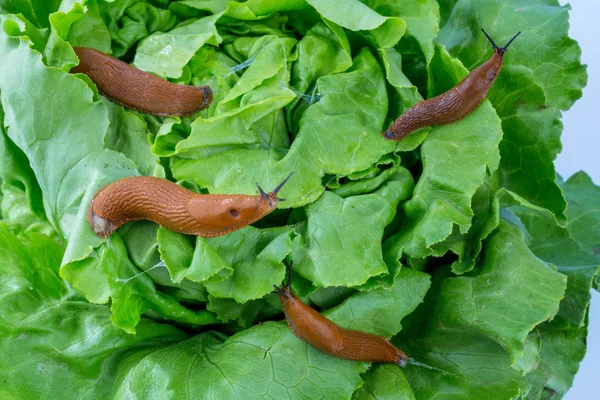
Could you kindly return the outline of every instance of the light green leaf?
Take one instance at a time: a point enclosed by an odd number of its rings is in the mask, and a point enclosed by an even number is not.
[[[177,78],[181,76],[183,68],[200,48],[206,43],[216,45],[222,40],[216,30],[216,22],[222,14],[217,14],[190,22],[186,22],[171,30],[166,33],[158,32],[142,40],[137,49],[133,64],[138,68],[165,78]]]
[[[66,263],[87,257],[102,241],[93,234],[85,218],[88,203],[95,191],[106,184],[123,177],[138,174],[132,161],[120,154],[104,148],[103,140],[108,124],[107,107],[93,100],[93,94],[85,82],[59,69],[47,67],[42,63],[41,55],[28,47],[28,40],[7,37],[4,33],[0,33],[0,53],[11,56],[11,63],[0,66],[0,94],[5,115],[4,124],[9,127],[6,132],[11,139],[27,156],[44,196],[44,207],[49,223],[65,238],[70,238],[64,261]],[[1,24],[7,19],[0,15]]]
[[[67,286],[58,275],[63,248],[48,236],[36,234],[22,234],[17,237],[9,233],[4,225],[0,223],[0,268],[3,272],[0,279],[0,343],[4,357],[0,358],[0,378],[3,383],[0,394],[4,398],[72,398],[84,395],[88,398],[99,399],[111,397],[120,381],[119,376],[125,376],[130,368],[151,351],[188,337],[182,331],[165,324],[158,324],[146,319],[139,324],[136,335],[124,335],[121,329],[111,324],[109,307],[89,304]],[[22,380],[35,375],[36,379]]]
[[[312,6],[325,18],[347,29],[354,31],[371,31],[381,47],[385,48],[394,46],[404,34],[406,28],[406,24],[402,19],[395,17],[384,17],[358,0],[350,0],[340,3],[331,2],[326,0],[306,0]]]
[[[196,238],[196,246],[194,250],[192,243],[188,237],[169,231],[161,227],[158,232],[158,238],[159,250],[161,254],[161,259],[165,264],[170,273],[171,279],[174,283],[180,283],[186,278],[193,281],[202,283],[218,274],[221,280],[231,275],[232,269],[230,265],[220,257],[218,253],[200,236]]]
[[[325,23],[319,23],[310,29],[302,39],[298,43],[298,60],[293,65],[294,87],[302,93],[306,93],[309,88],[313,85],[318,78],[329,74],[342,72],[351,67],[352,61],[349,42],[347,36],[341,28],[330,22]]]
[[[246,329],[251,327],[253,322],[257,319],[266,317],[270,317],[280,313],[280,302],[276,295],[267,295],[264,299],[253,300],[240,304],[232,299],[209,296],[209,303],[206,305],[208,310],[215,313],[221,321],[225,322],[235,320],[240,328]]]
[[[71,25],[66,39],[72,46],[89,47],[96,49],[109,54],[112,54],[110,34],[107,27],[104,22],[100,17],[98,13],[98,6],[96,0],[89,0],[85,3],[86,7],[85,13],[82,18],[78,20]]]
[[[3,195],[0,199],[0,218],[14,231],[33,230],[51,235],[53,234],[53,230],[48,224],[43,210],[42,193],[25,155],[11,140],[6,134],[3,124],[0,124],[0,170],[0,191]],[[4,112],[0,106],[0,121],[4,121]]]
[[[108,129],[104,137],[104,144],[106,148],[122,153],[136,164],[136,169],[143,175],[149,176],[156,175],[160,176],[165,174],[159,163],[159,159],[150,152],[151,146],[149,138],[150,134],[149,130],[144,120],[137,115],[125,109],[121,106],[102,98],[102,103],[107,107],[109,123]]]
[[[193,311],[184,307],[171,297],[157,290],[152,280],[143,273],[139,273],[128,259],[126,249],[118,234],[113,234],[107,244],[101,246],[96,257],[64,265],[61,269],[61,275],[83,293],[90,302],[104,304],[111,298],[111,319],[114,324],[129,333],[136,333],[135,327],[140,321],[140,315],[147,311],[151,310],[168,319],[195,325],[203,325],[217,323],[216,315],[204,310]]]
[[[497,228],[500,222],[499,203],[499,198],[493,195],[493,189],[487,179],[483,185],[478,188],[472,199],[472,207],[474,215],[471,226],[466,234],[462,234],[455,228],[450,236],[444,241],[434,246],[434,253],[442,253],[449,249],[458,256],[458,260],[452,264],[452,271],[457,274],[462,274],[468,272],[474,268],[477,259],[482,249],[482,245],[483,241],[491,232]]]
[[[295,207],[315,201],[322,193],[321,177],[327,173],[345,175],[368,168],[385,154],[393,150],[395,144],[384,140],[379,135],[385,115],[384,105],[386,104],[385,87],[381,70],[369,51],[363,49],[354,60],[354,66],[347,72],[324,76],[317,80],[317,91],[322,94],[321,100],[309,106],[300,120],[300,131],[283,159],[280,152],[254,149],[236,149],[197,160],[174,159],[172,166],[173,174],[177,179],[188,179],[214,193],[227,191],[231,193],[255,193],[254,182],[260,182],[263,187],[275,187],[291,170],[297,173],[280,194],[288,200],[279,207]],[[230,165],[224,172],[222,165]]]
[[[338,359],[325,354],[295,337],[284,323],[268,322],[237,334],[224,341],[224,336],[216,333],[203,333],[191,339],[149,353],[136,364],[131,366],[129,372],[120,383],[116,397],[123,398],[147,391],[149,370],[157,377],[147,398],[157,397],[166,392],[175,398],[211,397],[236,398],[274,398],[278,399],[313,398],[348,398],[362,383],[359,374],[365,371],[367,364]],[[181,384],[181,375],[192,378]],[[165,367],[171,372],[167,376],[160,371]],[[240,362],[245,366],[241,369]]]
[[[440,20],[438,3],[434,0],[424,0],[412,2],[400,2],[392,0],[361,0],[364,4],[368,5],[371,9],[382,15],[390,17],[400,17],[406,24],[406,34],[415,38],[419,44],[425,56],[427,64],[429,64],[434,54],[434,40],[438,34]]]
[[[407,268],[402,268],[394,285],[389,289],[378,288],[368,292],[359,292],[350,296],[340,305],[322,314],[344,328],[364,331],[390,338],[402,330],[401,320],[413,311],[423,300],[430,285],[430,278],[427,274]]]
[[[558,266],[558,270],[568,277],[568,286],[565,299],[561,303],[561,308],[559,315],[577,327],[583,326],[591,298],[590,292],[595,279],[600,273],[600,256],[595,250],[600,242],[600,188],[594,185],[590,178],[583,173],[576,173],[567,182],[560,184],[568,201],[567,215],[568,219],[565,227],[559,226],[551,214],[544,210],[538,210],[525,207],[511,207],[511,211],[515,214],[524,225],[529,235],[530,249],[539,257]]]
[[[371,277],[387,273],[388,269],[382,258],[381,242],[384,229],[391,221],[398,203],[408,197],[412,188],[411,182],[391,181],[373,193],[348,197],[344,199],[331,192],[324,192],[320,199],[306,208],[308,220],[302,236],[294,240],[294,249],[292,256],[295,262],[295,267],[301,275],[310,280],[317,286],[357,286],[363,284]]]
[[[197,242],[195,257],[199,257],[204,252],[212,251],[203,247],[209,246],[224,259],[233,269],[233,274],[224,279],[206,281],[205,285],[208,291],[212,296],[222,298],[231,298],[241,304],[251,300],[260,298],[273,291],[273,284],[279,284],[285,276],[285,268],[281,261],[291,252],[290,230],[286,227],[259,230],[253,227],[247,227],[226,235]],[[204,261],[212,262],[212,258]]]
[[[519,30],[524,31],[507,51],[502,71],[488,96],[502,120],[504,138],[501,147],[502,162],[498,172],[501,183],[504,187],[520,195],[532,203],[550,210],[563,223],[566,203],[554,181],[556,176],[552,162],[561,148],[559,139],[561,131],[560,110],[567,110],[581,95],[581,90],[587,80],[585,69],[580,62],[580,49],[576,42],[567,37],[568,23],[568,6],[560,7],[555,1],[541,7],[536,0],[512,0],[505,2],[487,0],[480,2],[473,8],[473,0],[460,0],[454,3],[448,21],[439,33],[439,40],[452,54],[460,59],[469,69],[473,69],[491,54],[490,44],[480,31],[483,26],[497,43],[504,43]],[[509,24],[496,22],[509,20]]]
[[[264,0],[248,0],[242,3],[230,1],[227,2],[227,9],[225,13],[226,16],[242,20],[254,20],[266,15],[277,12],[282,12],[286,11],[299,10],[307,7],[305,0],[287,0],[283,2],[282,1]]]
[[[383,364],[373,368],[366,373],[365,381],[364,385],[355,392],[352,398],[356,400],[415,400],[415,397],[405,376],[401,368],[393,364]]]
[[[113,56],[120,58],[124,56],[138,41],[156,32],[166,32],[173,28],[177,22],[177,18],[168,10],[157,7],[144,1],[132,0],[118,0],[120,1],[106,2],[103,1],[98,4],[100,15],[109,29],[112,42]]]
[[[192,123],[190,136],[176,144],[176,152],[180,153],[194,150],[194,155],[202,157],[240,147],[256,147],[266,140],[267,145],[274,144],[288,147],[287,138],[282,140],[284,126],[272,122],[278,118],[277,112],[297,96],[287,87],[289,80],[288,62],[292,62],[296,57],[293,51],[296,41],[289,38],[277,38],[273,36],[264,36],[258,40],[241,38],[232,45],[238,47],[238,51],[247,52],[243,55],[253,60],[249,67],[234,85],[220,87],[228,91],[217,97],[218,104],[211,111],[215,113],[209,118],[198,118]],[[226,75],[217,70],[224,77],[235,73],[230,70]]]
[[[423,162],[423,172],[416,186],[413,198],[403,205],[406,218],[399,232],[385,243],[386,258],[390,260],[397,259],[404,253],[412,257],[424,257],[433,253],[432,246],[446,239],[452,232],[455,226],[461,234],[468,233],[474,215],[471,206],[472,198],[488,173],[496,169],[500,160],[498,145],[502,136],[499,120],[489,102],[484,101],[480,107],[462,120],[453,124],[434,127],[421,147],[421,155]],[[437,85],[442,86],[457,80],[467,73],[460,63],[449,56],[442,48],[431,63],[434,71],[441,70],[446,66],[445,72],[441,73]],[[436,254],[444,254],[447,249],[438,250]]]

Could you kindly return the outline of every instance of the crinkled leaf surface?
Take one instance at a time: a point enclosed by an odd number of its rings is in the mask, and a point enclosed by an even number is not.
[[[558,321],[543,324],[531,335],[540,337],[541,347],[539,353],[539,360],[534,371],[528,374],[526,378],[531,384],[531,388],[526,399],[550,398],[564,395],[572,385],[574,377],[584,356],[586,346],[585,339],[587,335],[587,325],[582,327],[576,327],[572,325],[563,325]]]
[[[178,179],[189,179],[215,193],[227,191],[238,193],[255,193],[254,182],[259,181],[263,187],[275,187],[291,170],[297,173],[287,186],[282,189],[281,196],[289,200],[280,207],[295,207],[312,202],[322,194],[321,178],[325,173],[344,175],[367,168],[384,154],[393,150],[394,143],[381,140],[379,135],[385,115],[384,107],[387,102],[382,72],[373,55],[366,48],[355,57],[353,67],[347,72],[325,76],[317,79],[317,90],[322,96],[320,100],[307,108],[301,120],[299,133],[285,156],[273,150],[237,149],[195,160],[175,159],[172,167],[174,176]],[[230,165],[224,172],[221,165]],[[201,176],[196,171],[203,171]]]
[[[376,367],[367,372],[365,382],[366,383],[353,394],[353,399],[360,400],[381,400],[390,399],[414,400],[415,397],[405,376],[400,367],[392,364],[384,364]]]
[[[6,134],[3,124],[0,128],[0,160],[0,191],[3,195],[0,201],[0,218],[4,219],[10,227],[19,227],[18,231],[22,230],[39,228],[49,234],[52,229],[48,225],[43,209],[42,193],[24,154],[12,141]],[[4,112],[0,106],[0,120],[3,120]]]
[[[567,37],[568,6],[561,7],[555,2],[545,2],[541,5],[535,0],[498,2],[489,0],[478,2],[475,8],[473,0],[461,0],[451,4],[452,10],[446,23],[439,32],[438,41],[471,70],[482,62],[491,54],[489,42],[479,31],[483,26],[497,43],[504,43],[519,30],[523,32],[507,51],[502,71],[488,96],[501,118],[504,137],[500,148],[502,161],[498,172],[503,186],[517,193],[532,203],[549,209],[560,220],[564,222],[565,200],[555,182],[555,171],[552,163],[561,148],[559,140],[562,126],[559,120],[561,110],[569,109],[575,100],[581,97],[581,90],[587,80],[585,69],[580,63],[580,49],[576,42]]]
[[[177,27],[166,33],[158,32],[145,38],[139,45],[134,62],[136,67],[162,77],[177,78],[181,76],[183,68],[197,51],[206,43],[216,44],[221,39],[216,30],[216,20],[220,17],[219,13]]]
[[[405,324],[408,329],[403,330],[397,340],[413,358],[429,366],[407,365],[406,374],[416,397],[434,398],[438,396],[461,398],[476,398],[484,395],[499,399],[518,396],[528,391],[529,385],[512,365],[523,356],[528,333],[538,324],[555,316],[566,286],[566,278],[531,253],[517,235],[503,222],[499,230],[486,240],[486,253],[480,269],[470,277],[453,277],[443,270],[434,275],[434,281],[424,305]]]
[[[301,275],[309,279],[319,286],[357,286],[363,284],[371,277],[387,273],[388,269],[383,259],[381,245],[384,228],[390,223],[398,203],[408,197],[413,186],[410,180],[403,181],[391,181],[373,193],[343,198],[331,192],[325,192],[319,200],[306,207],[307,221],[303,234],[294,241],[294,249],[292,256]]]
[[[122,154],[105,149],[102,141],[108,125],[107,108],[93,99],[93,94],[85,82],[56,68],[46,67],[42,62],[40,54],[29,48],[27,39],[7,36],[3,31],[0,35],[0,51],[10,57],[12,62],[1,66],[0,81],[2,104],[5,114],[4,122],[8,136],[27,156],[44,195],[44,208],[50,223],[64,237],[70,237],[65,263],[88,256],[94,246],[99,244],[100,240],[94,236],[90,228],[78,214],[85,215],[85,206],[95,191],[105,184],[122,177],[137,174],[134,163]],[[0,15],[0,21],[4,24],[7,18]],[[29,115],[22,119],[20,115]]]
[[[552,161],[560,148],[560,114],[578,98],[586,78],[576,43],[566,36],[567,12],[553,1],[515,0],[423,0],[408,2],[385,0],[320,1],[104,0],[49,2],[0,0],[0,55],[11,62],[0,65],[1,135],[0,145],[1,237],[0,344],[8,356],[0,361],[0,397],[13,398],[377,398],[545,398],[566,393],[584,353],[590,289],[598,279],[598,190],[583,173],[557,185]],[[106,242],[93,236],[85,218],[88,202],[99,187],[125,176],[140,174],[166,177],[198,192],[256,194],[255,181],[269,191],[293,170],[297,173],[278,194],[286,200],[270,215],[252,226],[219,238],[192,238],[170,232],[148,221],[127,223]],[[214,103],[192,117],[163,118],[128,111],[101,98],[87,76],[66,74],[77,61],[71,45],[91,46],[180,84],[212,86]],[[281,285],[289,259],[295,260],[294,291],[340,325],[388,336],[415,361],[406,368],[346,361],[323,354],[294,336],[284,322],[272,284]],[[416,101],[445,92],[492,53],[480,30],[482,26],[501,44],[520,29],[523,33],[506,52],[504,66],[486,101],[471,115],[452,125],[422,129],[398,143],[384,141],[379,133]],[[23,12],[21,17],[5,16],[5,12]]]
[[[49,238],[42,235],[16,237],[0,224],[0,251],[3,274],[0,330],[4,333],[1,338],[4,357],[0,361],[0,375],[4,383],[0,392],[9,397],[83,397],[97,399],[110,397],[121,398],[135,395],[150,399],[169,393],[173,397],[186,399],[215,396],[233,398],[263,397],[267,394],[274,398],[295,398],[299,396],[337,398],[348,397],[361,383],[359,374],[365,370],[366,364],[337,359],[326,355],[296,338],[283,323],[270,323],[245,331],[226,340],[221,334],[204,333],[188,339],[189,335],[171,326],[144,319],[139,323],[136,335],[126,335],[110,323],[109,312],[105,306],[91,305],[69,290],[57,274],[63,249]],[[41,375],[26,386],[20,384],[22,376]],[[239,368],[240,359],[249,368]],[[47,327],[61,327],[54,331]],[[181,376],[189,377],[183,383]]]
[[[452,322],[466,326],[483,333],[505,347],[514,363],[521,358],[523,351],[523,343],[528,332],[541,322],[552,318],[558,312],[558,304],[563,297],[566,286],[566,277],[556,271],[552,266],[538,259],[519,238],[501,225],[500,229],[490,237],[486,243],[487,249],[481,267],[476,276],[449,278],[442,288],[454,295],[452,299],[448,296],[439,307],[439,313],[453,315]],[[502,293],[502,296],[490,296],[490,293]],[[535,295],[535,300],[530,299]]]
[[[559,226],[548,212],[522,207],[512,207],[511,209],[524,225],[530,237],[530,248],[539,257],[558,266],[558,270],[568,277],[567,295],[561,304],[559,315],[577,327],[583,326],[591,298],[590,291],[596,278],[600,272],[600,256],[595,250],[600,242],[600,190],[585,173],[580,172],[574,175],[568,180],[560,185],[564,192],[569,205],[567,212],[568,219],[565,227]]]
[[[428,275],[424,273],[410,269],[404,268],[400,272],[394,285],[389,289],[378,288],[368,292],[361,292],[354,294],[337,307],[322,314],[341,326],[351,329],[366,331],[390,338],[402,330],[401,319],[412,312],[423,300],[430,284]]]
[[[285,275],[285,268],[281,261],[291,252],[291,231],[286,228],[276,228],[260,230],[253,227],[247,227],[227,235],[198,242],[197,246],[204,252],[203,246],[209,246],[221,256],[223,260],[231,266],[233,273],[225,279],[207,281],[205,285],[209,293],[215,297],[231,298],[240,303],[259,298],[273,291],[273,285],[281,282]],[[209,262],[213,261],[204,259],[197,262]]]
[[[397,234],[385,242],[385,249],[388,259],[398,259],[403,253],[414,257],[424,257],[434,253],[433,246],[450,236],[455,225],[462,235],[468,232],[472,222],[473,212],[471,205],[474,194],[483,183],[488,172],[496,169],[500,159],[498,147],[502,134],[499,120],[489,102],[485,101],[482,105],[467,117],[457,123],[432,128],[421,148],[421,156],[423,160],[423,172],[416,185],[413,197],[402,206],[406,217]],[[443,49],[438,49],[431,68],[440,70],[441,78],[437,85],[442,85],[457,81],[467,73],[458,61],[452,59]],[[435,253],[442,254],[448,249],[436,249]]]

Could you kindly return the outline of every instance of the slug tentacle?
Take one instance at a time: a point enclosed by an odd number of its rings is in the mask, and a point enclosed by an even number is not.
[[[392,362],[404,367],[408,358],[405,353],[398,349],[386,338],[376,335],[364,332],[352,330],[340,327],[301,301],[291,290],[292,269],[290,265],[288,272],[288,280],[285,286],[280,287],[274,286],[281,302],[289,328],[298,337],[324,352],[345,359],[370,362]]]
[[[207,107],[212,102],[213,92],[209,86],[188,86],[175,84],[138,69],[120,60],[94,49],[82,47],[72,47],[81,62],[70,70],[75,73],[84,73],[94,82],[100,93],[112,101],[126,107],[150,114],[165,116],[184,116],[191,115]]]
[[[87,219],[95,234],[100,237],[108,237],[119,227],[127,222],[139,220],[150,220],[172,231],[185,234],[209,237],[220,236],[242,228],[258,220],[271,212],[277,207],[279,200],[275,192],[265,193],[266,199],[261,195],[203,195],[195,193],[165,179],[152,177],[130,177],[122,179],[104,187],[95,194],[88,208]]]
[[[490,59],[475,69],[454,87],[446,92],[427,100],[419,102],[404,112],[382,135],[384,139],[399,141],[414,131],[427,126],[447,124],[455,122],[467,116],[481,104],[500,72],[503,60],[503,56],[509,46],[521,32],[514,35],[504,47],[498,47],[491,37],[482,29],[482,31],[491,43],[494,51]]]

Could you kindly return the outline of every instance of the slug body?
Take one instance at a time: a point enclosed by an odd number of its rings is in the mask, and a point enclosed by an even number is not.
[[[475,69],[456,86],[444,93],[433,98],[419,102],[402,114],[392,125],[389,129],[382,134],[385,139],[399,141],[412,132],[426,126],[447,124],[455,122],[465,117],[480,105],[498,76],[502,66],[503,56],[510,44],[521,32],[517,33],[504,47],[498,47],[490,37],[482,30],[492,44],[494,52],[489,60]]]
[[[79,65],[72,68],[70,72],[86,74],[96,85],[100,93],[112,101],[126,107],[150,114],[165,116],[183,116],[190,115],[207,107],[211,103],[213,95],[211,88],[207,86],[188,86],[175,84],[136,68],[120,60],[94,49],[82,47],[72,47],[80,61]]]
[[[344,359],[369,362],[390,362],[404,367],[408,359],[405,353],[398,349],[386,338],[372,334],[340,327],[301,301],[291,290],[291,268],[290,266],[288,282],[285,286],[275,288],[281,302],[286,318],[289,327],[296,336],[324,352]]]
[[[95,194],[88,208],[87,219],[95,234],[100,237],[108,237],[119,227],[127,222],[139,220],[149,220],[159,224],[169,230],[184,234],[208,237],[220,236],[242,228],[269,214],[276,208],[280,200],[276,195],[292,174],[291,174],[270,193],[266,193],[258,186],[261,194],[253,196],[245,195],[197,194],[165,179],[153,177],[131,177],[122,179],[104,187]]]

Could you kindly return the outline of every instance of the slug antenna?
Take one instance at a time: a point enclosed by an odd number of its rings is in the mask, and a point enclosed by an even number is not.
[[[294,261],[290,260],[290,264],[288,268],[288,279],[286,284],[286,288],[289,290],[291,290],[291,286],[293,269],[293,262]]]
[[[268,196],[267,194],[262,188],[258,182],[255,183],[258,189],[261,196],[264,200],[268,200]]]
[[[273,189],[272,193],[276,195],[287,182],[295,172],[293,171],[278,185]]]
[[[521,31],[519,31],[516,35],[511,38],[509,42],[503,47],[503,51],[507,51],[506,50],[511,43],[521,34]]]
[[[275,289],[274,293],[283,296],[287,298],[291,298],[291,287],[292,273],[293,261],[290,261],[290,265],[287,270],[288,272],[288,279],[286,284],[279,287],[277,285],[273,285],[274,289]]]
[[[481,30],[487,38],[491,43],[493,47],[493,49],[497,49],[498,47],[493,40],[485,31],[482,27]]]

